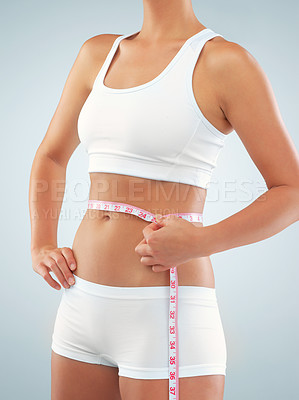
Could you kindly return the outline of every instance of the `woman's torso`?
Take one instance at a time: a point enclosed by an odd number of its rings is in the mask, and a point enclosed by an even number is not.
[[[134,215],[101,210],[87,209],[75,236],[72,248],[77,262],[77,267],[75,274],[85,279],[102,284],[113,286],[169,286],[169,271],[161,272],[153,272],[150,266],[142,264],[139,256],[135,251],[135,247],[143,238],[143,228],[149,223]],[[146,179],[124,175],[105,173],[92,173],[89,198],[93,200],[104,200],[124,203],[136,206],[156,214],[170,214],[184,212],[202,213],[205,199],[205,190],[189,185],[172,182],[154,181]],[[214,278],[210,257],[203,257],[191,260],[177,267],[179,285],[189,285],[214,287]],[[201,227],[203,223],[193,222],[195,226]]]
[[[135,251],[135,247],[143,238],[143,228],[149,223],[134,215],[100,210],[87,209],[75,236],[72,247],[77,263],[75,274],[85,279],[101,284],[113,286],[169,286],[169,271],[161,272],[153,272],[150,266],[145,265],[140,262],[140,257]],[[166,214],[189,212],[203,213],[206,194],[206,189],[187,184],[148,179],[126,175],[119,170],[119,174],[99,172],[90,173],[91,185],[88,199],[112,201],[134,205],[153,213]],[[209,84],[207,64],[205,58],[204,51],[194,68],[193,82],[195,99],[207,119],[218,129],[225,133],[232,130],[220,109],[217,100],[217,93],[213,92]],[[191,260],[177,267],[178,285],[187,285],[215,287],[215,281],[211,262],[209,256]],[[105,77],[105,84],[109,87],[130,87],[132,83],[120,85],[119,70],[123,77],[130,76],[140,76],[140,70],[136,56],[133,63],[137,70],[132,72],[132,64],[124,63],[115,56]],[[149,66],[147,74],[136,80],[135,86],[148,81],[158,74],[156,69]],[[221,37],[216,37],[204,46],[214,45],[210,42],[224,41]],[[170,57],[165,57],[164,67],[177,51]],[[123,60],[126,60],[125,47],[123,42]],[[202,226],[201,222],[194,222],[194,226]],[[113,67],[116,60],[118,65],[115,72]],[[142,56],[140,56],[140,65],[142,65]],[[94,71],[98,71],[98,64]]]

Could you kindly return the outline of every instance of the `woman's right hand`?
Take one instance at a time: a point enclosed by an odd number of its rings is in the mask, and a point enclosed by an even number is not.
[[[58,280],[65,288],[69,288],[73,284],[75,283],[75,279],[72,271],[76,269],[76,261],[72,249],[67,247],[59,248],[54,247],[49,245],[50,246],[45,246],[37,250],[33,250],[31,253],[32,257],[32,264],[33,270],[43,277],[48,284],[59,291],[61,287],[56,280],[54,280],[50,274],[50,270],[54,273]]]

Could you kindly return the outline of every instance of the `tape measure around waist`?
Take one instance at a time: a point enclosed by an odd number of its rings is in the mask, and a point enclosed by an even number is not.
[[[179,357],[178,334],[178,282],[177,271],[175,267],[170,267],[170,285],[169,308],[169,355],[168,359],[169,381],[169,400],[179,400]],[[141,208],[124,203],[96,200],[88,200],[88,209],[93,209],[110,211],[121,212],[131,214],[143,219],[143,220],[156,223],[155,214]],[[177,217],[182,218],[190,222],[203,222],[203,217],[201,213],[176,213],[174,214],[164,214],[164,216],[171,215],[176,215]]]

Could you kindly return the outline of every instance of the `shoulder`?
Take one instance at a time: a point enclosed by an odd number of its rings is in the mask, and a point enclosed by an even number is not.
[[[220,106],[224,111],[227,107],[229,102],[234,102],[239,98],[250,92],[257,95],[259,90],[263,87],[265,88],[269,83],[267,76],[254,56],[244,47],[237,43],[226,40],[220,37],[216,37],[217,40],[212,40],[206,43],[207,47],[205,53],[205,66],[211,80],[216,88]]]
[[[114,34],[101,34],[91,37],[84,41],[79,50],[75,63],[76,67],[80,74],[81,78],[84,82],[90,92],[96,76],[98,72],[99,68],[103,63],[114,42],[120,35]]]
[[[106,54],[110,49],[112,46],[114,42],[121,34],[101,34],[94,36],[87,39],[81,46],[84,51],[87,52],[94,54],[96,56],[102,56]]]
[[[89,59],[94,59],[98,61],[106,57],[112,46],[115,40],[122,35],[114,34],[100,34],[89,38],[81,45],[80,52],[82,57],[86,57]]]
[[[262,70],[259,64],[253,55],[245,48],[239,44],[225,39],[221,37],[216,37],[212,40],[208,41],[204,47],[203,52],[205,51],[205,62],[214,79],[220,79],[223,81],[230,82],[255,76],[262,73]]]

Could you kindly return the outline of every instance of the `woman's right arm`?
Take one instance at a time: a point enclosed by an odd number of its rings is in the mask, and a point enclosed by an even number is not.
[[[61,209],[65,188],[66,168],[71,155],[80,143],[77,130],[78,117],[82,107],[92,88],[93,82],[105,53],[105,47],[109,47],[109,42],[114,35],[98,35],[85,41],[82,45],[65,83],[60,100],[43,140],[37,150],[31,169],[29,188],[29,206],[31,226],[31,244],[32,266],[35,272],[41,275],[50,286],[57,289],[62,288],[50,274],[50,270],[54,273],[60,283],[67,288],[71,286],[66,282],[74,277],[72,272],[76,267],[76,262],[72,250],[66,247],[57,248],[57,235],[58,221]]]

